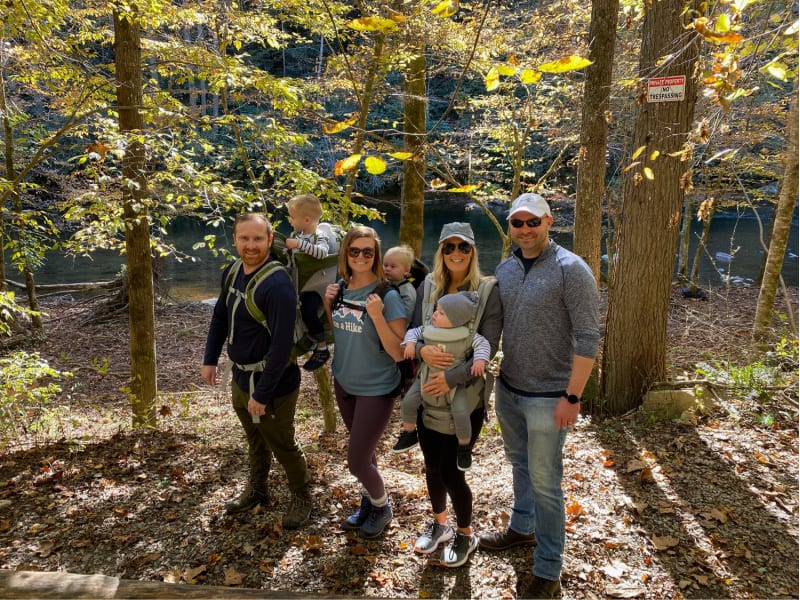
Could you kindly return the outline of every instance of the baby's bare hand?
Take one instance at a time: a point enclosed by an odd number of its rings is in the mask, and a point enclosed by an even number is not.
[[[473,376],[484,376],[487,364],[487,361],[479,359],[474,361],[470,371]]]

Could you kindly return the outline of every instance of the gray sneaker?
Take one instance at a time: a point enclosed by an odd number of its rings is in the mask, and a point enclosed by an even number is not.
[[[455,536],[448,546],[444,549],[441,562],[443,566],[452,567],[458,567],[467,562],[471,553],[474,552],[478,545],[478,539],[473,535],[466,535],[456,531]]]
[[[448,525],[443,525],[434,520],[428,528],[425,533],[418,538],[415,543],[414,552],[422,554],[429,554],[435,551],[442,543],[450,541],[453,538],[454,532],[452,527]]]
[[[385,505],[381,507],[372,506],[369,514],[366,520],[361,527],[359,531],[361,537],[367,539],[371,539],[380,535],[384,529],[391,521],[393,517],[392,504],[390,498]]]
[[[309,492],[307,490],[293,494],[289,508],[282,518],[282,525],[284,529],[296,529],[302,526],[308,521],[313,505],[313,501]]]

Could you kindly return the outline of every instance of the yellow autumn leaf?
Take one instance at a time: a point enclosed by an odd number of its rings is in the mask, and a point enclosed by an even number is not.
[[[567,72],[584,68],[592,64],[592,61],[576,55],[570,55],[572,56],[565,57],[553,62],[543,64],[537,67],[540,72],[559,73]]]
[[[337,162],[334,167],[334,175],[338,176],[357,167],[358,163],[359,163],[361,158],[361,154],[354,154]]]
[[[715,26],[715,31],[719,33],[726,33],[730,31],[730,16],[725,13],[719,15],[716,21]]]
[[[643,168],[643,172],[646,178],[650,180],[654,180],[654,174],[652,169],[648,167]]]
[[[447,184],[447,183],[441,179],[435,178],[430,183],[432,188],[437,189],[444,188]]]
[[[543,73],[530,69],[525,69],[520,73],[520,77],[523,84],[533,84],[538,83],[541,79]]]
[[[330,123],[330,122],[323,125],[323,132],[326,134],[334,134],[344,130],[348,128],[357,122],[358,118],[357,116],[354,116],[344,121]]]
[[[636,166],[642,163],[639,162],[641,161],[638,161],[634,162],[625,167],[622,172],[624,173],[630,170]]]
[[[458,0],[442,0],[437,6],[433,8],[431,12],[435,15],[441,18],[446,18],[451,16],[457,12],[459,8],[459,4]]]
[[[502,64],[497,67],[497,69],[500,75],[505,76],[510,76],[515,75],[516,71],[515,67],[509,64]]]
[[[773,62],[766,67],[767,72],[771,75],[777,79],[781,81],[787,81],[787,69],[785,65],[779,62]]]
[[[465,193],[477,190],[481,186],[472,184],[468,184],[456,188],[452,188],[448,189],[448,192],[459,193]]]
[[[397,24],[393,20],[380,17],[371,16],[369,17],[364,17],[352,20],[348,24],[349,27],[358,31],[377,31],[385,33],[393,30],[397,28]]]
[[[516,56],[512,54],[508,57],[507,62],[515,67],[520,65],[520,63]]]
[[[499,87],[499,73],[496,67],[492,67],[489,71],[484,78],[486,89],[488,91],[493,91]]]
[[[646,144],[638,148],[633,154],[631,158],[631,160],[635,160],[646,148]]]
[[[660,155],[660,151],[656,150],[651,153],[649,158],[651,161],[655,161]]]
[[[412,153],[406,152],[393,152],[388,154],[390,157],[395,158],[399,160],[405,160],[410,159],[413,155]]]
[[[365,158],[365,167],[368,173],[375,175],[379,175],[385,172],[386,168],[386,163],[381,158],[373,156]]]

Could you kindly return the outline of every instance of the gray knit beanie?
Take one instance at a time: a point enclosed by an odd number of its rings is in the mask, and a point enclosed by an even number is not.
[[[442,296],[438,301],[439,308],[443,311],[454,327],[456,327],[467,324],[475,315],[478,307],[478,303],[479,295],[475,292],[463,291]]]

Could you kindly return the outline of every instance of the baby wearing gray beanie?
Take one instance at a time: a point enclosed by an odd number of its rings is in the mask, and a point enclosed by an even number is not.
[[[453,327],[458,327],[467,324],[475,316],[478,306],[479,297],[477,292],[463,291],[442,296],[438,301],[438,306],[445,314]]]

